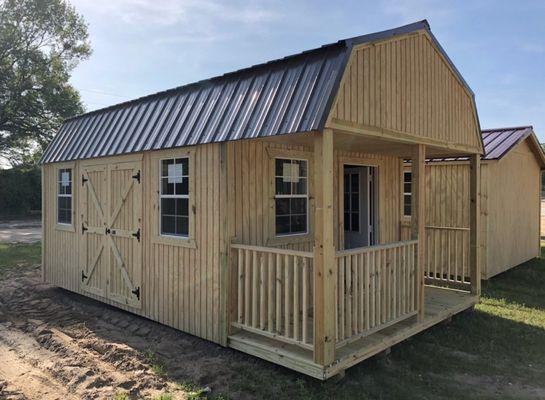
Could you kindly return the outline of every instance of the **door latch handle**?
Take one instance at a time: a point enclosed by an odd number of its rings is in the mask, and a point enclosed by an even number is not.
[[[138,228],[137,232],[133,233],[132,236],[136,238],[137,238],[138,242],[140,242],[140,228]]]
[[[86,276],[83,270],[81,272],[81,279],[83,283],[88,277],[87,274]]]

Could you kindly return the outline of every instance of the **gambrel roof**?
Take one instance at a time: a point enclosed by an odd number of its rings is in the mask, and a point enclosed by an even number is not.
[[[482,130],[481,133],[484,145],[484,155],[480,158],[484,161],[495,160],[499,160],[505,156],[519,144],[526,140],[529,140],[531,148],[542,168],[545,167],[545,154],[537,138],[532,126],[522,126],[518,127],[508,127]],[[434,158],[426,161],[430,162],[468,161],[468,157],[452,157],[448,158]]]
[[[200,144],[322,130],[330,110],[353,46],[394,37],[422,30],[426,30],[464,86],[474,94],[431,33],[426,20],[393,29],[343,40],[294,55],[191,84],[179,87],[101,109],[67,120],[43,155],[40,163],[48,163],[115,155]]]

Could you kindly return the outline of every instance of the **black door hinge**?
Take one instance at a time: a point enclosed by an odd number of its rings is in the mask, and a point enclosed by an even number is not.
[[[140,242],[140,228],[138,228],[137,232],[133,233],[132,236],[137,238],[138,242]]]
[[[133,174],[132,178],[137,180],[138,182],[139,183],[140,183],[141,173],[139,169],[138,171],[134,176]]]
[[[81,279],[83,283],[84,281],[84,280],[88,278],[87,274],[86,276],[83,270],[81,272]]]
[[[111,232],[110,228],[105,228],[105,234],[107,235],[111,233]]]
[[[83,187],[86,181],[87,183],[88,179],[83,176],[85,175],[82,175],[82,180],[81,178],[82,185]]]
[[[139,301],[140,299],[140,287],[136,287],[135,289],[131,291],[137,298]]]
[[[81,233],[84,234],[86,230],[87,232],[88,228],[85,227],[84,223],[82,223],[81,229]]]

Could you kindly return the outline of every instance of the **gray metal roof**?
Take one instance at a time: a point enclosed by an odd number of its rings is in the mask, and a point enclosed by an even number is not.
[[[67,120],[45,152],[40,163],[48,163],[115,155],[152,150],[300,132],[321,131],[328,115],[353,46],[423,29],[428,31],[465,86],[471,91],[448,57],[431,34],[428,24],[425,20],[394,29],[347,39],[315,49],[206,80],[176,88],[98,110]]]
[[[517,145],[529,137],[533,137],[535,143],[539,143],[536,137],[532,126],[521,126],[519,127],[499,128],[482,130],[481,135],[483,140],[485,154],[480,158],[483,160],[498,160],[505,156],[507,153]],[[430,162],[467,161],[469,157],[451,157],[447,158],[435,158],[426,160]],[[539,150],[540,158],[545,157],[541,148],[538,144]]]

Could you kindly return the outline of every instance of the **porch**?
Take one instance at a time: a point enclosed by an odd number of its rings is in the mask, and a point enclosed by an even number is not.
[[[385,324],[379,329],[372,330],[366,335],[362,335],[352,342],[336,345],[335,359],[330,365],[323,366],[314,362],[312,349],[284,341],[275,340],[274,336],[268,336],[246,330],[240,330],[229,337],[229,346],[235,349],[322,380],[332,377],[344,370],[389,348],[471,307],[478,302],[478,296],[454,289],[427,286],[425,290],[425,314],[423,320],[419,322],[415,314],[395,323]]]
[[[320,379],[327,379],[348,368],[478,303],[478,296],[471,294],[469,284],[451,274],[451,280],[444,273],[437,283],[445,286],[451,283],[466,290],[430,285],[424,286],[424,317],[419,319],[418,287],[416,255],[418,246],[417,239],[394,243],[340,251],[336,252],[335,337],[335,358],[329,365],[320,365],[314,361],[314,325],[316,321],[314,313],[314,253],[293,250],[233,244],[232,249],[235,262],[237,285],[236,321],[232,323],[233,332],[229,337],[229,346],[236,349]]]
[[[249,180],[256,183],[248,193],[268,193],[268,209],[245,218],[245,201],[251,210],[262,202],[241,197],[232,212],[241,216],[229,249],[229,275],[228,346],[320,379],[326,379],[476,304],[479,297],[476,226],[476,174],[471,174],[471,200],[468,212],[470,228],[462,231],[444,231],[425,225],[425,206],[424,163],[427,155],[448,154],[448,150],[413,142],[388,140],[368,135],[354,134],[326,129],[322,134],[291,136],[289,144],[296,150],[275,148],[262,151],[271,158],[268,171],[276,171],[272,176],[264,174],[265,189],[259,187],[259,179],[247,178],[241,167],[241,187]],[[308,172],[300,176],[299,171],[306,170],[306,166],[299,167],[296,179],[309,180],[308,232],[303,235],[263,235],[264,239],[254,238],[253,229],[259,230],[260,220],[268,224],[267,233],[274,227],[275,182],[299,184],[299,181],[282,179],[282,172],[292,173],[292,168],[278,168],[276,161],[290,163],[289,150],[297,160],[309,160]],[[402,186],[403,162],[406,158],[412,160],[411,219],[407,226],[402,226],[403,190]],[[232,158],[245,160],[244,147],[234,153]],[[349,184],[355,173],[358,188],[353,192]],[[237,187],[239,173],[236,169],[231,187]],[[478,156],[474,156],[472,172],[478,169]],[[357,198],[356,206],[345,200]]]

